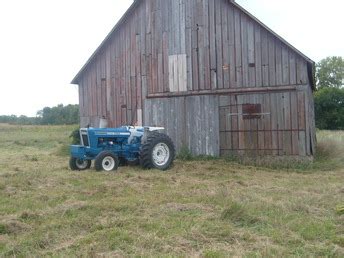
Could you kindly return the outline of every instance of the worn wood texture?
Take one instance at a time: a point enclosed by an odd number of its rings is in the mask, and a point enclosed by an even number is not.
[[[315,136],[314,113],[311,108],[313,103],[308,99],[312,97],[312,91],[308,90],[309,85],[301,86],[296,89],[283,92],[272,92],[250,93],[242,95],[233,94],[232,96],[224,95],[220,96],[219,105],[220,152],[222,156],[233,155],[243,155],[260,156],[264,155],[281,156],[310,156],[314,155],[316,140]],[[260,105],[261,109],[258,115],[260,116],[249,119],[245,119],[245,113],[243,106],[248,104]]]
[[[221,149],[222,154],[287,155],[310,155],[314,154],[315,136],[313,99],[309,76],[309,60],[234,3],[227,0],[136,0],[120,24],[101,46],[78,78],[81,125],[98,126],[100,118],[106,117],[112,127],[128,124],[135,125],[160,125],[165,126],[179,148],[185,144],[196,154],[219,154]],[[246,120],[241,117],[227,114],[242,113],[244,104],[260,104],[264,114],[260,119]]]
[[[208,155],[219,156],[219,111],[218,96],[191,96],[189,97],[163,98],[161,99],[149,99],[145,101],[144,109],[145,111],[145,123],[154,126],[162,126],[166,128],[166,132],[173,140],[178,151],[184,146],[188,147],[193,154],[198,155]]]
[[[101,49],[81,75],[79,80],[81,117],[107,117],[113,126],[125,123],[134,124],[138,122],[137,110],[142,108],[142,103],[149,94],[177,92],[212,90],[264,86],[275,87],[287,85],[300,85],[308,83],[307,68],[307,62],[297,53],[262,26],[258,22],[229,1],[225,0],[140,0],[114,33],[107,40]]]

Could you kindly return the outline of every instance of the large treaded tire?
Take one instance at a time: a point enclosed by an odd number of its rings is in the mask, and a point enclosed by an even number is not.
[[[100,153],[99,153],[97,157],[95,159],[95,167],[96,171],[104,171],[109,172],[117,170],[119,166],[120,162],[119,158],[113,153],[109,151],[104,151]]]
[[[89,169],[91,166],[91,160],[86,160],[82,161],[76,158],[72,157],[71,156],[69,163],[70,169],[73,171],[81,171]]]
[[[140,155],[140,164],[143,168],[148,169],[155,168],[163,171],[169,169],[173,163],[175,156],[175,148],[173,142],[170,137],[165,134],[160,133],[156,132],[151,132],[148,136],[146,142],[141,146]],[[164,161],[161,165],[156,162],[153,157],[153,152],[156,146],[159,146],[157,145],[162,145],[168,148],[168,155],[165,163]]]

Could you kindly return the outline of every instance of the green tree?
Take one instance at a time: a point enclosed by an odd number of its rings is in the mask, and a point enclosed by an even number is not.
[[[317,88],[318,90],[315,94],[315,105],[316,125],[318,129],[339,130],[344,129],[344,61],[342,57],[332,56],[334,57],[328,57],[320,61],[316,66],[316,70]]]
[[[34,125],[39,124],[40,120],[38,117],[28,117],[23,115],[18,117],[14,115],[10,115],[12,116],[0,116],[0,123],[18,124],[23,125]]]
[[[37,112],[35,117],[20,116],[18,117],[14,115],[8,116],[0,116],[0,123],[20,124],[25,125],[62,125],[69,124],[67,125],[75,124],[79,124],[79,105],[70,105],[64,106],[61,104],[55,107],[45,107],[44,109]]]
[[[79,123],[79,106],[77,105],[70,105],[64,106],[61,104],[57,106],[50,108],[51,107],[46,107],[42,110],[37,112],[37,116],[42,118],[41,119],[41,124],[46,125],[54,125],[71,124],[75,124]]]
[[[342,57],[334,56],[332,57],[328,57],[320,61],[316,66],[316,77],[317,81],[318,89],[330,87],[338,88],[342,88],[344,85],[344,61]]]
[[[321,129],[334,130],[344,130],[344,88],[336,88],[324,87],[315,93],[315,104],[316,124],[317,128]]]

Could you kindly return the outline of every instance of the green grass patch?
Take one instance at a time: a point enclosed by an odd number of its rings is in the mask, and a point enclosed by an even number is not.
[[[259,222],[259,219],[250,214],[250,213],[248,209],[245,205],[235,202],[234,201],[231,205],[222,212],[221,217],[224,220],[228,220],[234,223],[235,224],[242,226],[248,226],[253,225]]]
[[[7,229],[6,225],[2,224],[0,224],[0,235],[3,235],[8,233],[7,230]]]

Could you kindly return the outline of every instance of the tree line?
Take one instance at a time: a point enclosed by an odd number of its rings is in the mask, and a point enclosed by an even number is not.
[[[64,125],[79,124],[79,105],[67,105],[65,106],[61,104],[54,107],[46,107],[41,110],[37,112],[36,117],[18,116],[13,115],[7,116],[0,116],[0,123],[16,124],[25,125]]]
[[[344,130],[344,59],[341,57],[329,57],[320,61],[316,66],[317,91],[315,93],[315,106],[316,126],[318,129],[337,130]]]

